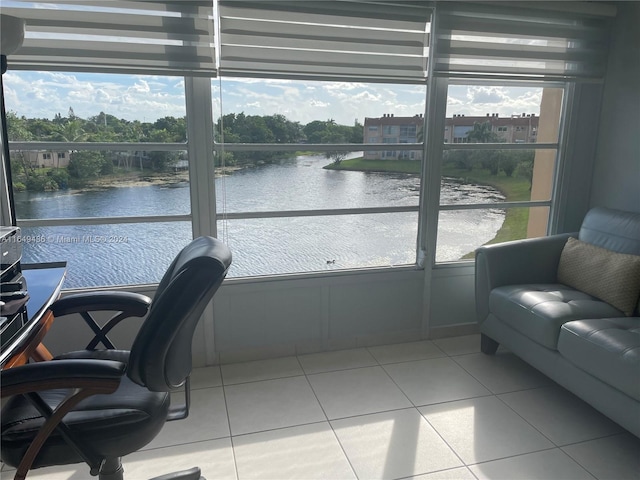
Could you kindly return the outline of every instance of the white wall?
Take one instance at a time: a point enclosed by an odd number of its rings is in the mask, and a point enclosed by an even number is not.
[[[289,278],[265,281],[229,280],[214,299],[214,337],[217,359],[223,363],[273,356],[281,356],[420,339],[422,318],[422,292],[423,272],[415,269],[400,269],[378,272],[362,272],[344,275]]]
[[[640,21],[640,2],[618,2],[618,9],[610,53],[604,91],[594,170],[591,187],[590,206],[602,206],[631,211],[640,212]]]
[[[266,280],[244,279],[228,279],[214,297],[213,319],[203,319],[198,326],[193,340],[193,360],[195,367],[214,362],[228,363],[258,359],[421,339],[423,316],[423,286],[424,272],[416,269],[403,268],[383,271],[364,271],[343,275],[297,276]],[[57,318],[44,343],[54,355],[82,348],[93,336],[80,317]],[[134,318],[122,322],[109,336],[118,348],[129,349],[142,320]],[[153,292],[144,286],[128,290],[152,296]],[[213,333],[204,330],[212,327]]]

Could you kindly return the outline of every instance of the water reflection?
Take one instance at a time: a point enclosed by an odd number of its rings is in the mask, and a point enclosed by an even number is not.
[[[235,256],[229,276],[243,276],[410,264],[415,263],[418,213],[404,213],[218,221],[219,236],[228,243]],[[217,212],[237,212],[350,208],[419,205],[420,178],[414,175],[371,173],[325,170],[328,160],[321,156],[306,156],[239,171],[216,179]],[[24,262],[68,260],[69,272],[65,284],[67,288],[91,286],[157,282],[175,255],[191,238],[190,222],[170,222],[114,225],[23,228],[23,236],[45,240],[24,244]],[[190,198],[187,182],[173,185],[125,186],[80,193],[70,192],[16,193],[17,218],[60,218],[189,214]],[[456,260],[494,237],[504,218],[502,210],[444,212],[440,217],[438,261]],[[495,189],[445,179],[441,195],[443,203],[471,203],[494,202],[503,198]],[[101,241],[93,242],[82,240],[93,237]]]

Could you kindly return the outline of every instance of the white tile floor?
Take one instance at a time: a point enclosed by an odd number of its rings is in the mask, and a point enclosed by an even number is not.
[[[492,357],[479,353],[479,336],[469,336],[307,355],[200,369],[194,371],[192,409],[189,419],[170,423],[146,449],[123,459],[127,480],[144,479],[198,464],[207,479],[278,479],[403,479],[426,480],[481,479],[640,479],[640,441],[511,354],[503,351]],[[34,470],[28,479],[75,480],[90,478],[84,465]],[[12,471],[4,471],[1,478],[12,478]]]

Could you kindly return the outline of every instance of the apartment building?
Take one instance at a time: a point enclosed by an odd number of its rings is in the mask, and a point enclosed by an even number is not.
[[[467,136],[476,123],[481,124],[489,122],[491,126],[491,132],[496,134],[498,141],[508,143],[535,143],[537,139],[539,118],[535,113],[515,115],[500,117],[498,113],[488,113],[484,116],[466,116],[462,114],[456,114],[445,119],[444,136],[444,143],[468,143]],[[372,144],[386,143],[390,144],[407,143],[415,143],[422,141],[421,136],[424,120],[423,115],[416,115],[412,117],[397,117],[392,114],[384,114],[382,118],[365,118],[363,139],[365,143]],[[370,151],[364,152],[364,159],[420,159],[421,150],[384,150],[382,151]]]
[[[523,113],[519,115],[513,115],[506,117],[500,117],[498,113],[488,113],[484,116],[466,116],[463,114],[455,114],[451,117],[445,119],[444,143],[467,143],[467,133],[473,129],[474,124],[489,122],[491,125],[491,132],[495,133],[500,141],[508,143],[535,143],[537,139],[539,116],[532,114]]]
[[[397,117],[392,114],[385,114],[381,118],[365,118],[363,140],[365,143],[374,144],[386,143],[390,144],[407,143],[415,143],[422,141],[421,136],[424,122],[424,118],[422,114],[416,115],[412,117]],[[368,151],[364,152],[364,159],[409,159],[413,160],[421,158],[421,149],[415,150],[394,150]]]

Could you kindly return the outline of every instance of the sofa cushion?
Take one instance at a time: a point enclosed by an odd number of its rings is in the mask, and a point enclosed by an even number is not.
[[[618,317],[575,321],[567,323],[562,327],[558,344],[558,350],[567,360],[586,372],[623,392],[636,400],[640,401],[640,317]]]
[[[494,288],[490,293],[489,302],[490,311],[503,322],[532,340],[550,349],[556,349],[561,326],[566,322],[581,319],[615,317],[620,317],[622,313],[610,305],[582,292],[561,284],[527,284],[525,285],[511,285]]]
[[[640,256],[636,255],[617,253],[573,238],[569,238],[561,254],[558,267],[558,282],[567,285],[594,296],[614,306],[628,316],[633,315],[640,293]]]
[[[636,212],[627,212],[600,207],[593,207],[586,215],[581,226],[578,237],[580,240],[615,252],[624,253],[635,255],[640,255],[640,213]]]

